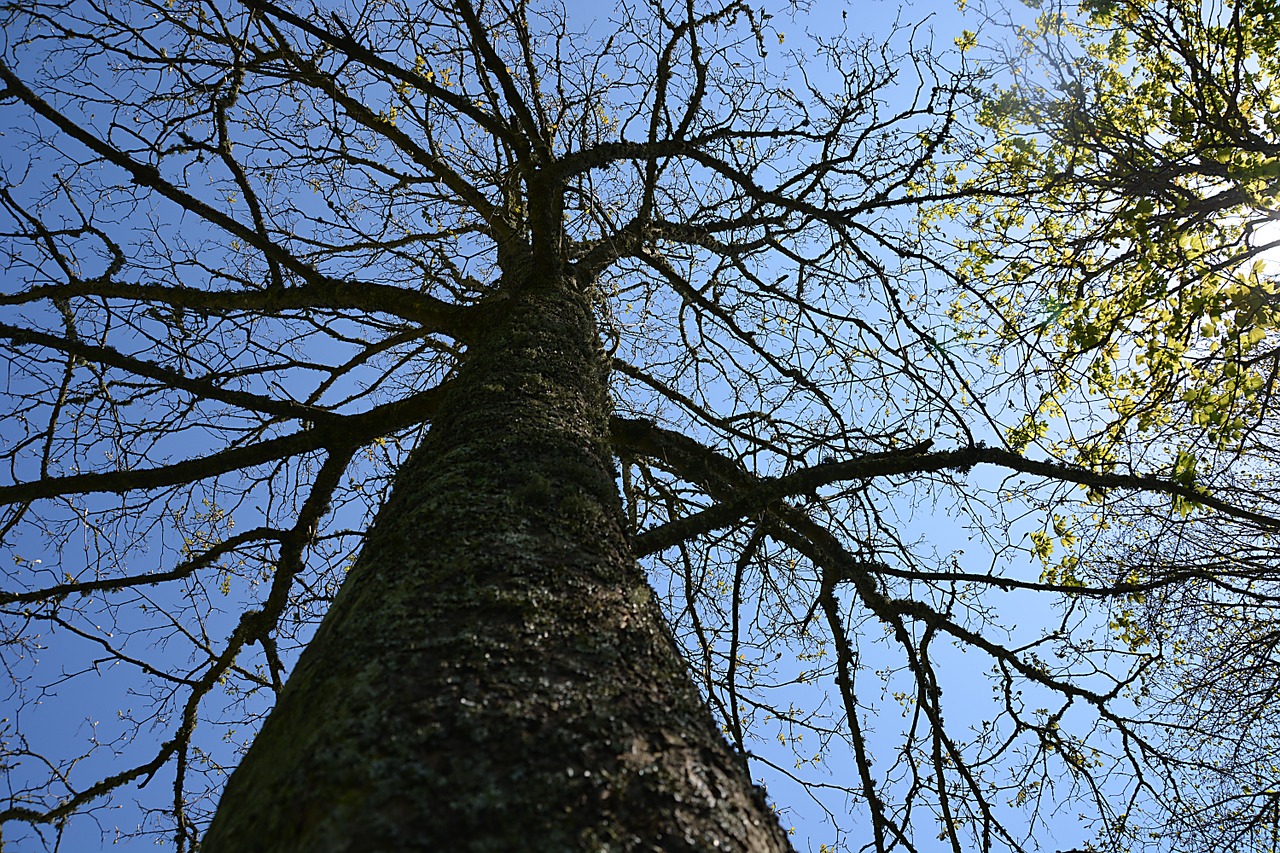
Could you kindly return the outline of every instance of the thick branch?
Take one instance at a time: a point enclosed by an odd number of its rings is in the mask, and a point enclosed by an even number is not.
[[[783,477],[757,478],[727,458],[686,437],[644,420],[613,419],[612,423],[614,444],[635,453],[663,459],[692,482],[703,483],[708,477],[735,485],[733,496],[712,507],[647,532],[636,538],[637,555],[653,553],[680,542],[730,525],[767,509],[789,496],[808,493],[835,482],[950,470],[966,471],[978,464],[988,464],[1061,482],[1071,482],[1097,490],[1120,489],[1177,496],[1271,530],[1280,530],[1280,519],[1239,507],[1196,489],[1151,475],[1129,475],[1098,472],[1062,463],[1031,460],[1010,451],[980,445],[948,451],[927,453],[929,442],[898,450],[872,454],[845,461],[818,464]]]
[[[61,300],[78,297],[94,297],[171,305],[198,312],[213,314],[256,314],[327,309],[389,314],[452,336],[463,337],[469,317],[467,308],[450,304],[425,294],[397,287],[369,282],[344,281],[316,273],[306,284],[281,290],[205,290],[183,286],[168,286],[121,282],[99,279],[73,280],[65,284],[36,286],[13,294],[0,295],[0,305],[29,304],[42,299]]]
[[[444,386],[437,386],[406,399],[383,405],[358,415],[336,416],[325,423],[284,436],[160,467],[139,470],[81,474],[21,483],[0,487],[0,505],[73,494],[104,493],[123,493],[136,490],[160,488],[201,480],[272,461],[302,454],[325,448],[357,446],[372,439],[429,420],[435,410]]]
[[[288,419],[296,419],[324,423],[340,417],[324,409],[309,405],[222,387],[215,378],[188,377],[179,372],[151,362],[126,355],[112,348],[83,343],[61,336],[15,327],[0,322],[0,337],[8,339],[19,345],[36,345],[62,352],[102,366],[117,368],[161,383],[168,387],[184,391],[197,397],[219,401],[245,409]]]

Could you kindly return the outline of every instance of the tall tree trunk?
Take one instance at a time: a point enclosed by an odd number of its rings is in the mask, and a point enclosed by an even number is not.
[[[790,850],[787,839],[695,692],[645,578],[630,554],[606,431],[609,412],[605,367],[588,295],[568,275],[551,272],[513,286],[473,342],[429,434],[405,464],[353,570],[240,768],[232,775],[202,849],[208,853],[252,851],[355,851]]]

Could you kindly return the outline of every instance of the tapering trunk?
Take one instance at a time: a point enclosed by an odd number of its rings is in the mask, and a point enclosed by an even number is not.
[[[208,853],[251,851],[356,851],[789,850],[784,834],[692,687],[647,582],[630,554],[606,434],[609,411],[605,368],[588,297],[567,276],[552,274],[514,286],[473,343],[428,436],[407,461],[357,563],[246,758],[231,778],[202,849]]]

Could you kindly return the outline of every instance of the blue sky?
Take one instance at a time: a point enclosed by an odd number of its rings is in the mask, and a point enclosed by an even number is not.
[[[56,630],[45,637],[39,674],[28,685],[28,695],[45,694],[41,702],[22,711],[24,727],[36,747],[72,741],[89,744],[94,737],[102,744],[85,760],[83,769],[118,767],[117,749],[126,756],[143,755],[152,744],[128,741],[133,713],[142,714],[154,698],[132,695],[140,686],[135,674],[122,666],[83,670],[85,661],[94,659],[95,641]],[[981,540],[980,526],[1000,519],[967,514],[958,497],[943,490],[904,489],[893,501],[902,540],[917,543],[943,561],[953,554],[979,570],[996,559]],[[772,24],[781,36],[778,51],[804,50],[804,32],[828,34],[846,26],[878,37],[896,23],[928,18],[928,24],[914,36],[924,40],[930,28],[937,31],[936,43],[948,46],[960,21],[951,4],[898,5],[887,2],[866,2],[845,10],[839,3],[817,3],[812,13],[791,19],[780,11]],[[7,555],[26,571],[74,571],[100,558],[98,540],[83,520],[91,516],[96,498],[68,511],[62,555],[52,554],[50,542],[31,537],[16,539]],[[120,619],[136,630],[142,606],[150,608],[144,619],[155,621],[154,629],[125,637],[104,621],[113,612],[104,608],[102,631],[120,642],[127,653],[135,648],[147,658],[179,664],[191,650],[178,639],[158,644],[152,639],[165,633],[163,610],[182,604],[175,592],[159,592],[167,598],[150,602],[134,596]],[[948,685],[952,724],[979,725],[990,705],[985,663],[976,667],[957,651],[938,651],[955,686]],[[760,770],[776,801],[787,809],[784,825],[795,825],[798,849],[813,850],[835,838],[819,807],[780,774]],[[115,825],[128,830],[145,819],[126,794],[100,813],[72,822],[61,848],[70,851],[96,849],[100,836],[110,843]],[[893,699],[894,688],[908,683],[892,677],[870,683],[866,703],[883,710],[868,715],[889,744],[908,713]],[[138,542],[128,557],[151,571],[177,560],[182,545],[171,537]],[[1051,618],[1051,612],[1037,601],[1012,598],[1000,606],[1011,615],[1007,627],[1012,637]],[[252,508],[267,497],[252,490],[223,496],[211,506],[194,501],[180,509],[191,516],[220,510],[252,516]],[[205,629],[210,638],[225,637],[232,627],[232,615],[211,584],[205,589],[186,588],[186,595],[203,596],[210,614]],[[172,768],[165,768],[137,796],[150,807],[164,807],[172,784]],[[780,743],[775,753],[765,751],[772,739],[766,736],[755,748],[785,769],[795,762],[798,746]],[[20,138],[9,132],[1,141],[0,160],[12,170],[27,156],[14,143]],[[162,739],[172,727],[172,708],[160,701],[161,715],[143,724],[142,730]],[[228,760],[229,752],[215,724],[201,744],[217,759]],[[198,454],[207,450],[195,430],[169,447],[174,453]],[[817,772],[837,781],[853,771],[836,755]],[[793,659],[788,648],[783,659],[771,664],[779,674],[791,674],[810,665]],[[1033,576],[1039,571],[1025,552],[1013,551],[1003,557]],[[1012,522],[1014,545],[1039,523],[1035,517]],[[1072,822],[1054,819],[1062,848],[1074,840]],[[869,636],[864,647],[869,671],[881,666],[875,640]],[[999,477],[975,474],[970,482],[993,491],[1000,487]],[[585,4],[571,6],[571,19],[586,22],[596,7]],[[142,836],[119,846],[127,849],[150,848],[159,838]],[[20,836],[9,844],[15,850],[39,849],[33,838]],[[814,692],[792,687],[797,704],[817,703]],[[9,382],[21,384],[33,378],[16,375],[10,366]],[[825,805],[840,813],[842,793]],[[163,222],[157,227],[172,235],[175,223]],[[210,701],[233,706],[234,696]],[[860,828],[846,827],[852,842]],[[220,517],[200,523],[226,525]],[[1044,837],[1045,848],[1052,849],[1056,843]],[[15,773],[8,784],[21,784]],[[81,673],[64,680],[61,673]]]

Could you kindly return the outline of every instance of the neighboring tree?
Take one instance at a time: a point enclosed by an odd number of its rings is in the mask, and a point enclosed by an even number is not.
[[[3,646],[14,711],[4,723],[8,837],[56,846],[73,820],[117,824],[103,809],[160,778],[172,795],[123,835],[170,835],[179,850],[787,850],[790,841],[751,775],[768,776],[775,799],[795,781],[827,818],[825,849],[1031,849],[1078,842],[1101,849],[1274,843],[1277,778],[1267,700],[1277,684],[1271,499],[1272,287],[1240,210],[1268,213],[1268,195],[1219,200],[1218,172],[1151,170],[1184,110],[1216,116],[1214,94],[1171,108],[1146,78],[1169,82],[1161,20],[1199,34],[1191,5],[1087,8],[1079,26],[1050,15],[1028,45],[1072,57],[1099,97],[1045,95],[963,50],[935,53],[923,29],[901,28],[883,47],[834,28],[809,36],[742,2],[624,5],[604,37],[574,31],[563,7],[519,2],[374,2],[319,9],[258,0],[48,3],[5,4],[0,109],[10,133],[3,166],[6,385]],[[1122,76],[1123,55],[1091,27],[1116,26],[1156,58]],[[50,737],[50,710],[94,699],[93,724]],[[1269,76],[1260,39],[1235,44],[1220,33],[1204,40]],[[1268,100],[1221,121],[1240,133],[1270,109]],[[1244,169],[1251,188],[1280,149]],[[1229,65],[1206,64],[1206,80],[1229,80]]]
[[[1053,454],[1099,471],[1166,471],[1175,482],[1274,514],[1280,447],[1276,416],[1280,398],[1280,254],[1280,96],[1280,11],[1271,3],[1174,0],[1084,0],[1077,9],[1046,3],[1034,19],[1016,23],[1003,8],[985,10],[996,31],[1015,34],[981,59],[1008,72],[983,108],[981,120],[999,141],[965,185],[1003,199],[977,211],[934,211],[953,240],[970,293],[954,307],[960,315],[976,300],[1002,315],[990,331],[1019,353],[1033,397],[1022,422],[1008,435],[1015,448],[1051,435]],[[1273,708],[1280,691],[1280,552],[1272,530],[1224,522],[1198,511],[1195,501],[1174,500],[1174,514],[1142,503],[1108,502],[1094,510],[1103,545],[1047,567],[1060,582],[1095,584],[1122,577],[1142,589],[1111,618],[1144,670],[1140,693],[1155,741],[1126,743],[1137,754],[1131,795],[1115,812],[1117,843],[1174,850],[1280,850],[1280,721]],[[982,38],[966,37],[972,61],[984,50]],[[1055,427],[1053,413],[1071,413]]]

